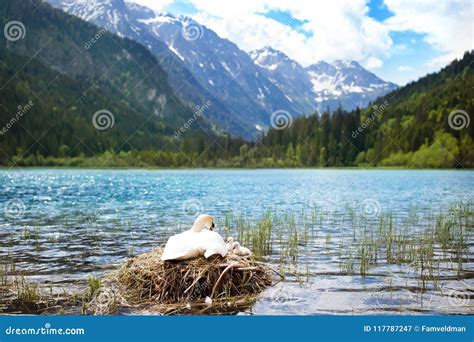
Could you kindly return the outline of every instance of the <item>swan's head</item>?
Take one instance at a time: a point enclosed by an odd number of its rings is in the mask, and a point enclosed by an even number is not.
[[[204,214],[200,214],[196,219],[192,227],[192,231],[196,232],[200,232],[205,229],[211,230],[212,231],[215,226],[214,224],[214,220],[212,216]]]
[[[234,238],[232,237],[228,237],[227,239],[227,243],[233,243],[234,242]]]
[[[240,243],[239,242],[235,242],[234,245],[234,249],[239,249],[240,247]]]

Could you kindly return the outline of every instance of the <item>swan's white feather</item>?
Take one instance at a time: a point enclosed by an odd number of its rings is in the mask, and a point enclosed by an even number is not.
[[[200,233],[202,235],[199,237],[200,243],[199,248],[205,251],[204,254],[205,258],[208,258],[213,255],[218,254],[224,257],[227,255],[227,247],[224,241],[221,236],[217,233],[209,230],[205,230]]]
[[[170,237],[166,245],[161,258],[163,260],[184,260],[194,258],[203,255],[207,258],[213,255],[218,254],[224,257],[227,255],[227,250],[225,242],[219,234],[215,232],[207,230],[204,230],[200,232],[186,231]]]
[[[170,237],[167,242],[161,257],[162,260],[183,260],[193,258],[199,256],[199,250],[196,249],[196,243],[198,239],[197,237],[198,233],[191,231],[186,231]]]

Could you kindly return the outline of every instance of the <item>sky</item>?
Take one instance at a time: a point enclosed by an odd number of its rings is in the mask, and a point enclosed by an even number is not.
[[[355,60],[383,79],[402,85],[443,67],[456,58],[461,58],[465,51],[474,49],[474,0],[332,0],[328,1],[312,0],[129,0],[151,8],[157,12],[169,12],[175,15],[186,15],[214,31],[220,36],[235,42],[243,51],[250,51],[267,46],[280,50],[304,66],[323,60],[329,62],[336,59],[344,59]]]

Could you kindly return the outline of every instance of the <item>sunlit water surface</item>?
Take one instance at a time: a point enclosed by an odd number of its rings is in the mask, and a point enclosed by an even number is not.
[[[457,312],[466,313],[473,309],[471,295],[460,298],[462,306],[452,306],[452,297],[445,294],[456,289],[473,294],[473,244],[470,240],[469,254],[463,264],[464,280],[449,278],[441,280],[441,289],[418,292],[419,283],[406,267],[382,263],[372,266],[366,276],[341,272],[342,241],[343,236],[350,236],[354,229],[349,216],[367,214],[371,219],[390,211],[395,217],[421,216],[417,221],[422,226],[424,213],[447,211],[450,205],[458,201],[473,202],[474,171],[362,170],[64,170],[0,170],[0,259],[13,258],[18,270],[24,271],[31,280],[54,287],[83,288],[89,275],[100,276],[115,268],[128,257],[162,246],[170,235],[190,227],[197,212],[210,213],[217,219],[217,231],[224,235],[225,215],[230,211],[250,222],[258,219],[268,211],[277,215],[293,214],[298,225],[302,216],[313,215],[313,222],[305,222],[308,240],[298,247],[298,258],[294,260],[283,257],[280,249],[285,248],[275,240],[271,252],[262,259],[285,274],[285,280],[266,290],[254,306],[242,313],[253,314],[328,314],[417,313],[443,314]],[[285,231],[274,235],[284,236]],[[232,234],[236,227],[229,227]]]

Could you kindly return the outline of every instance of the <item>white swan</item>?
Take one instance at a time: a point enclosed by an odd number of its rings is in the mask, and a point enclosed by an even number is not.
[[[251,256],[252,254],[250,250],[250,249],[247,248],[240,245],[239,242],[234,242],[234,246],[233,253],[240,256]]]
[[[213,217],[204,214],[197,217],[190,230],[170,237],[167,242],[161,257],[161,260],[183,260],[195,258],[204,255],[205,258],[209,258],[212,255],[218,254],[224,257],[227,255],[227,248],[225,243],[221,236],[217,233],[212,231],[214,227]]]

